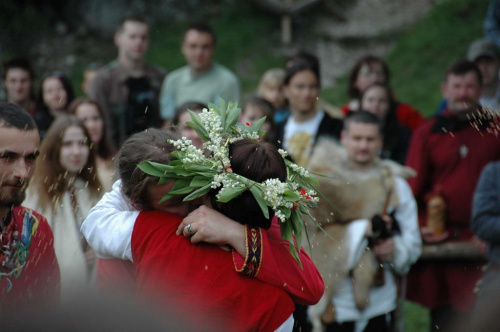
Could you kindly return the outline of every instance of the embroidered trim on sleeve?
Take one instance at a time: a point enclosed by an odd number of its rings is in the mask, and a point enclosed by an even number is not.
[[[233,262],[234,262],[236,271],[248,277],[256,277],[260,270],[261,265],[262,261],[263,248],[262,235],[262,230],[259,228],[251,228],[247,225],[245,225],[246,253],[245,259],[243,265],[239,268],[236,263],[235,258],[235,254],[233,250]]]

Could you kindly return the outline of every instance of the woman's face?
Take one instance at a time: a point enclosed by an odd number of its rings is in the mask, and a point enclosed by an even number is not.
[[[364,92],[366,88],[375,83],[385,83],[386,79],[382,65],[377,62],[369,64],[364,64],[360,69],[354,85],[360,92]]]
[[[62,111],[65,109],[67,102],[67,93],[63,86],[63,85],[59,78],[55,77],[50,77],[45,79],[42,86],[43,97],[43,101],[46,106],[51,110],[58,111]]]
[[[178,126],[181,132],[182,137],[185,137],[193,142],[193,145],[200,149],[203,149],[203,142],[198,136],[195,130],[188,126],[187,127],[187,122],[191,121],[191,117],[187,111],[180,114]],[[199,114],[201,112],[199,111],[195,111],[195,113]]]
[[[284,98],[282,88],[282,86],[274,83],[269,82],[265,84],[264,83],[264,88],[262,91],[262,95],[261,97],[269,102],[277,109],[281,108],[283,106],[284,102]]]
[[[102,117],[97,108],[94,104],[88,103],[81,103],[75,111],[75,115],[81,120],[82,120],[89,133],[92,144],[93,143],[96,145],[102,140],[104,127],[104,122]]]
[[[265,116],[263,111],[257,106],[255,105],[249,104],[245,106],[244,111],[241,116],[240,121],[241,124],[244,125],[253,123]],[[270,124],[266,121],[261,127],[262,130],[267,131],[270,129]]]
[[[292,112],[296,112],[304,114],[316,112],[316,102],[319,96],[319,83],[316,75],[310,70],[304,70],[298,72],[290,79],[289,84],[284,87],[285,96],[286,96],[289,102]]]
[[[78,174],[88,161],[90,151],[86,142],[88,138],[85,135],[83,129],[77,126],[72,126],[67,128],[63,135],[59,161],[62,167],[70,173],[73,174]]]
[[[364,94],[362,98],[361,105],[361,109],[372,113],[376,115],[381,118],[385,117],[389,109],[389,97],[386,90],[382,87],[378,86],[373,86],[367,90]]]

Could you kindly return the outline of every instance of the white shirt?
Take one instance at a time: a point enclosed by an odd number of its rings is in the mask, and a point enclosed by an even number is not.
[[[284,129],[283,146],[294,159],[296,163],[302,166],[306,166],[312,151],[312,148],[319,126],[325,115],[323,111],[318,111],[316,115],[308,121],[302,122],[296,122],[294,116],[291,115],[285,125]]]
[[[407,273],[411,265],[416,262],[421,253],[421,241],[418,224],[416,203],[409,185],[404,179],[396,177],[395,186],[401,203],[396,207],[389,207],[388,211],[394,211],[402,234],[394,235],[394,258],[391,264],[385,262],[385,285],[378,287],[372,287],[369,296],[369,304],[364,311],[359,311],[355,305],[351,279],[347,277],[332,301],[336,310],[336,318],[337,322],[356,321],[356,331],[362,331],[369,319],[396,310],[397,292],[397,286],[391,269],[396,273],[402,275]],[[349,255],[349,270],[355,267],[364,249],[368,244],[365,232],[369,220],[357,220],[349,224],[347,236],[350,240]]]
[[[88,243],[95,251],[98,257],[104,259],[111,259],[116,258],[126,260],[133,261],[132,255],[131,244],[132,233],[139,211],[134,209],[127,198],[122,194],[121,187],[121,179],[113,184],[111,192],[106,193],[103,197],[90,211],[81,228],[81,232],[86,239]]]

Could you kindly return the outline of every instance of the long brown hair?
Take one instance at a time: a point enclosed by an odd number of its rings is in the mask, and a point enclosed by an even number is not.
[[[108,118],[107,120],[101,108],[98,103],[94,101],[87,98],[78,98],[71,103],[69,107],[70,113],[76,115],[76,112],[79,107],[84,104],[89,104],[95,106],[103,122],[102,135],[101,140],[97,144],[96,151],[96,155],[104,159],[110,159],[116,155],[116,149],[112,146],[110,142],[107,124]]]
[[[81,128],[87,138],[86,143],[90,151],[86,164],[78,175],[78,177],[85,181],[87,186],[90,190],[91,196],[99,197],[101,184],[97,176],[95,161],[95,153],[91,148],[91,144],[88,132],[84,125],[76,116],[70,115],[60,115],[54,122],[49,129],[42,143],[40,151],[40,155],[36,163],[34,175],[30,185],[30,189],[39,194],[39,205],[43,211],[50,207],[54,208],[56,204],[67,189],[72,179],[67,173],[66,169],[60,164],[60,153],[62,145],[63,137],[67,129],[74,126]]]

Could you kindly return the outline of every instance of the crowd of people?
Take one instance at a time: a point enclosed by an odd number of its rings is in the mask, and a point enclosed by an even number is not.
[[[87,68],[82,85],[86,98],[76,98],[72,84],[61,71],[42,75],[35,95],[35,72],[29,60],[17,57],[4,62],[2,78],[7,100],[0,103],[0,321],[28,309],[65,305],[86,296],[122,298],[151,308],[159,317],[173,317],[190,329],[240,331],[399,331],[403,329],[403,302],[409,299],[430,309],[430,331],[493,331],[500,327],[495,310],[500,292],[499,232],[500,160],[498,113],[500,106],[500,49],[487,39],[472,41],[466,57],[443,69],[442,100],[428,120],[414,107],[399,100],[391,88],[389,65],[379,56],[367,55],[359,59],[349,74],[348,104],[337,108],[321,98],[320,60],[310,52],[292,53],[281,68],[271,68],[263,74],[255,93],[242,98],[237,75],[213,60],[218,40],[210,25],[196,23],[185,29],[181,49],[187,65],[169,73],[146,62],[150,25],[140,17],[126,17],[119,25],[113,38],[119,55],[107,65],[93,63]],[[216,179],[234,174],[248,179],[248,183],[280,182],[299,193],[280,193],[289,203],[281,210],[256,194],[252,185],[237,194],[234,183]],[[211,182],[202,182],[209,172],[200,165],[179,171],[181,156],[194,148],[222,163]],[[240,133],[256,129],[254,133],[218,142],[209,131],[221,127],[226,133],[232,130],[225,125],[233,120]],[[321,193],[319,202],[303,225],[295,211],[306,212],[298,199],[313,200],[313,191]],[[308,174],[306,170],[322,175],[310,189],[299,186],[291,173]],[[169,175],[176,170],[185,176],[191,172],[202,172],[190,182]],[[232,101],[243,105],[239,119],[232,118]],[[204,127],[202,120],[215,114],[222,118]],[[225,185],[233,188],[233,194],[224,198]],[[293,227],[293,236],[284,225],[289,221]],[[191,142],[180,149],[179,139]],[[217,145],[228,153],[221,158]],[[201,187],[194,198],[193,186]],[[220,106],[219,113],[207,109]]]

